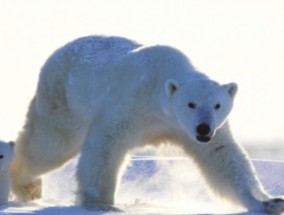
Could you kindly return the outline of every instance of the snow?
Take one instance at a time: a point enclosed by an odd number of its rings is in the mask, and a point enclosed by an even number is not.
[[[182,157],[134,156],[124,175],[118,190],[116,198],[117,205],[125,211],[124,213],[112,212],[100,212],[88,211],[77,206],[74,206],[76,188],[75,177],[75,172],[77,163],[77,159],[72,160],[62,168],[44,176],[43,197],[41,200],[25,203],[11,201],[8,206],[4,206],[0,207],[0,214],[42,214],[46,215],[55,214],[65,215],[76,214],[92,214],[96,215],[107,214],[111,215],[120,214],[210,214],[259,214],[257,213],[247,213],[233,207],[228,204],[217,199],[210,193],[198,172],[191,161]],[[253,160],[254,164],[261,180],[270,193],[276,195],[284,195],[284,190],[280,185],[284,178],[284,163],[275,161]]]

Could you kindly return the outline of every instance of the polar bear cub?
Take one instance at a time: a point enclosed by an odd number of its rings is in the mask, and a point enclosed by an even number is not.
[[[0,142],[0,204],[6,204],[8,201],[10,190],[10,177],[9,172],[10,166],[14,157],[14,142],[10,142],[8,143],[1,141]]]

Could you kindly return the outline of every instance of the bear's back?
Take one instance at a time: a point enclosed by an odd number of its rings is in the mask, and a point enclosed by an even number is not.
[[[119,57],[125,55],[129,52],[139,47],[140,45],[133,41],[125,38],[120,37],[94,36],[86,36],[88,37],[83,37],[75,40],[69,43],[55,51],[51,58],[59,59],[64,58],[68,58],[69,64],[73,65],[84,64],[101,67],[105,65],[110,62],[110,61]]]
[[[68,80],[67,76],[71,73],[75,74],[80,73],[87,70],[91,72],[100,72],[103,67],[111,61],[123,56],[140,46],[140,45],[133,41],[120,37],[92,36],[86,36],[88,37],[83,37],[70,42],[55,51],[47,60],[43,66],[41,70],[40,76],[39,87],[41,84],[50,85],[47,83],[52,83],[51,86],[44,86],[48,88],[53,88],[52,84],[57,83],[64,86],[64,83],[58,83],[62,80]]]
[[[92,80],[94,76],[99,73],[105,65],[112,61],[125,55],[140,46],[137,42],[120,37],[108,36],[86,36],[88,37],[83,37],[70,42],[55,51],[47,60],[41,70],[37,93],[38,98],[36,104],[38,113],[49,112],[55,107],[60,110],[66,109],[67,100],[66,95],[71,93],[72,100],[76,100],[84,106],[84,102],[88,103],[88,101],[82,101],[83,99],[81,90],[84,91],[84,95],[92,93],[87,91],[89,88],[84,89],[80,86],[88,86],[88,82]],[[90,99],[86,97],[86,100]]]

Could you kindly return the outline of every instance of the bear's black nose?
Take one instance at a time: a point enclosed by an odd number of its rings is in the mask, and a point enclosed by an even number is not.
[[[211,131],[211,129],[208,124],[204,123],[201,124],[196,127],[196,132],[197,130],[198,135],[203,136],[204,136],[208,135]]]

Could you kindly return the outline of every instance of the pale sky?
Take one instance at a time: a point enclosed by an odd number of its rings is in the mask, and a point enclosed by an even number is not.
[[[284,1],[280,0],[156,0],[83,0],[0,0],[0,95],[1,99],[0,124],[0,138],[6,140],[13,140],[23,125],[28,104],[34,93],[40,68],[49,55],[57,48],[72,40],[82,36],[98,34],[124,36],[144,44],[167,44],[180,49],[188,55],[194,65],[200,70],[221,83],[232,82],[238,83],[239,90],[235,103],[234,109],[230,116],[232,130],[237,140],[244,141],[249,140],[257,143],[262,140],[271,141],[280,140],[279,144],[284,144],[284,83],[284,8]]]

